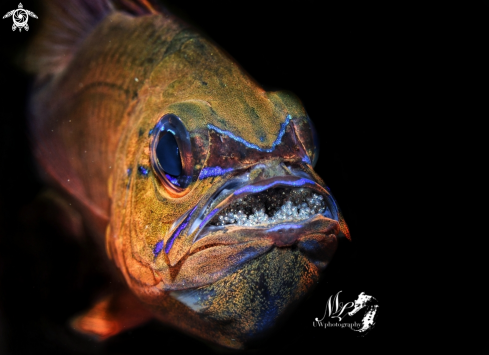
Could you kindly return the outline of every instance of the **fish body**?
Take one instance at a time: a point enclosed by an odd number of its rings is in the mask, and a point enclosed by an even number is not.
[[[322,180],[313,170],[319,148],[313,125],[299,99],[289,92],[266,92],[224,52],[185,23],[147,1],[74,1],[65,3],[53,1],[52,12],[34,45],[31,64],[38,76],[30,107],[32,137],[37,159],[48,181],[66,196],[71,196],[102,251],[106,250],[108,263],[116,266],[130,291],[122,296],[112,295],[73,322],[78,330],[105,338],[153,317],[193,335],[226,347],[240,349],[270,333],[281,318],[300,301],[314,285],[336,250],[338,237],[350,235],[335,201]]]

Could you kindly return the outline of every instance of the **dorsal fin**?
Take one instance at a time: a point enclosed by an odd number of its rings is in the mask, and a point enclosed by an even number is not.
[[[26,59],[26,70],[37,74],[39,78],[59,73],[66,67],[76,53],[82,42],[101,20],[114,11],[122,11],[134,16],[139,16],[164,12],[163,8],[154,4],[149,0],[52,0],[43,2],[45,7],[40,19],[42,24],[29,49]]]

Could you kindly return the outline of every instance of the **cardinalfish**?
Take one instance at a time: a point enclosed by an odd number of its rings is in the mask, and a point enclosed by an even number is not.
[[[64,199],[68,196],[83,219],[85,227],[105,252],[108,265],[115,265],[127,289],[103,299],[71,322],[77,330],[104,339],[154,318],[192,335],[227,348],[241,349],[270,333],[285,314],[313,288],[335,251],[339,237],[351,238],[335,201],[314,169],[319,154],[319,142],[313,124],[298,98],[286,91],[267,92],[211,41],[161,7],[146,0],[53,0],[46,3],[43,26],[31,46],[27,66],[37,74],[30,105],[31,128],[36,158],[48,181]]]

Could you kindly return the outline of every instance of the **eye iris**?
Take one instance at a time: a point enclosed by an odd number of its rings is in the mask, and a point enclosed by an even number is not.
[[[159,163],[165,172],[170,175],[176,176],[180,176],[182,173],[182,165],[179,148],[174,135],[168,132],[163,133],[158,142],[156,149],[156,153]]]

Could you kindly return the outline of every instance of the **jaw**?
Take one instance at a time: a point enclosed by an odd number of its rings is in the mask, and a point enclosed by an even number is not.
[[[166,306],[160,315],[160,319],[176,326],[190,334],[219,344],[225,347],[237,349],[251,348],[278,328],[296,307],[319,281],[320,272],[303,253],[298,245],[284,248],[273,247],[266,253],[249,261],[234,272],[210,284],[196,288],[169,292],[169,297],[172,307],[169,315]],[[334,247],[336,239],[333,239],[328,247]]]
[[[297,248],[317,267],[322,269],[330,259],[336,247],[336,236],[339,232],[338,213],[333,199],[323,187],[311,180],[304,177],[289,175],[264,179],[250,184],[234,180],[230,180],[208,198],[207,203],[200,205],[196,211],[193,220],[188,221],[187,234],[193,241],[186,255],[174,265],[178,271],[170,282],[161,282],[157,287],[164,291],[176,291],[204,286],[215,282],[242,267],[246,263],[268,252],[274,248]],[[232,212],[236,218],[223,223],[223,216],[231,216]],[[261,218],[254,218],[261,213]]]
[[[339,231],[338,214],[334,200],[324,188],[304,174],[300,176],[291,175],[274,177],[251,182],[238,178],[229,180],[198,206],[192,218],[188,220],[185,233],[192,243],[186,255],[174,264],[177,271],[172,274],[171,282],[161,281],[147,301],[157,312],[159,318],[178,327],[191,334],[227,347],[239,349],[264,337],[284,319],[295,306],[317,283],[321,271],[331,259],[337,247],[337,236]],[[298,215],[284,213],[284,218],[272,218],[288,200],[295,206],[306,202],[314,194],[323,198],[324,204],[313,213]],[[252,224],[235,222],[221,223],[219,218],[241,207],[249,222],[251,213],[256,213],[258,200],[267,212],[267,218]],[[243,202],[250,202],[247,208]]]

